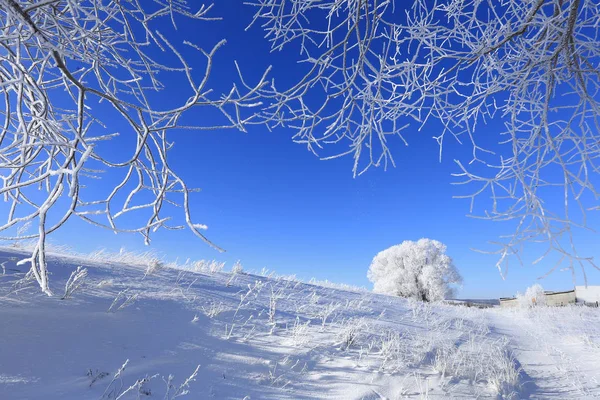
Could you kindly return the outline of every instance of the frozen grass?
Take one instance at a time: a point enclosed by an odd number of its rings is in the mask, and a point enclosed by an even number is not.
[[[188,259],[183,262],[178,260],[172,261],[166,261],[165,256],[153,251],[145,251],[139,252],[127,250],[123,247],[117,252],[101,249],[88,253],[80,253],[65,245],[49,243],[47,247],[49,253],[56,256],[105,265],[114,265],[119,264],[144,267],[148,276],[166,268],[185,270],[191,270],[197,272],[211,274],[219,273],[224,271],[226,263],[216,260],[201,260],[193,261]],[[250,275],[256,275],[279,281],[301,282],[327,288],[358,292],[368,292],[367,288],[312,278],[305,281],[300,279],[294,274],[278,274],[274,271],[263,267],[260,271],[250,271]],[[4,249],[22,251],[30,251],[36,246],[36,241],[12,242]],[[231,268],[232,280],[239,274],[245,273],[242,263],[238,259]]]
[[[204,262],[200,272],[195,271],[193,262],[152,267],[148,260],[156,260],[156,254],[103,253],[104,264],[96,256],[87,260],[73,256],[55,259],[53,284],[69,287],[69,279],[86,268],[85,284],[70,293],[69,301],[55,303],[28,286],[17,292],[11,289],[25,271],[15,272],[15,255],[5,254],[2,262],[7,273],[0,276],[0,301],[12,306],[0,307],[0,316],[8,328],[0,340],[0,359],[12,361],[0,364],[0,399],[20,385],[24,398],[46,397],[50,382],[73,382],[58,399],[98,398],[115,373],[106,374],[127,359],[132,360],[118,380],[119,395],[133,399],[147,391],[162,397],[170,375],[185,377],[201,365],[188,389],[195,398],[222,398],[311,399],[317,397],[353,399],[452,398],[524,398],[533,391],[527,385],[537,371],[515,350],[514,341],[531,350],[543,346],[540,354],[548,358],[549,369],[561,372],[554,380],[570,389],[559,392],[561,398],[599,394],[593,387],[590,367],[579,366],[580,353],[572,354],[566,345],[584,349],[591,357],[600,355],[600,321],[595,310],[576,308],[565,309],[489,310],[416,302],[359,291],[319,286],[266,271],[265,276],[211,269],[211,262]],[[60,362],[63,353],[74,355],[66,368],[50,368]],[[77,377],[89,370],[87,383],[77,381]],[[137,259],[135,266],[114,263]],[[81,396],[84,390],[92,390],[94,396]]]
[[[517,365],[514,357],[507,345],[506,339],[493,340],[481,335],[471,335],[466,342],[459,346],[452,344],[436,348],[433,363],[434,370],[441,374],[442,378],[450,378],[450,380],[464,380],[488,385],[492,392],[503,398],[519,398],[520,386],[520,369]]]

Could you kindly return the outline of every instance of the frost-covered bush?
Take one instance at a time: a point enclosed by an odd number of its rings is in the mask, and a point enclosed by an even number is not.
[[[203,273],[208,271],[208,262],[205,260],[198,260],[200,261],[195,261],[192,265],[193,270],[196,272],[203,272]]]
[[[215,260],[212,260],[209,266],[209,272],[212,274],[218,273],[223,271],[225,264],[225,262],[219,262]]]
[[[232,268],[231,272],[234,274],[239,274],[243,272],[243,267],[239,259],[238,261],[236,261]]]
[[[528,288],[524,294],[518,293],[517,297],[520,307],[527,308],[537,306],[541,306],[546,305],[546,300],[545,293],[543,287],[539,284],[535,284]]]
[[[462,380],[482,384],[486,384],[497,397],[503,399],[519,399],[519,394],[521,383],[521,369],[515,361],[515,357],[508,347],[506,339],[496,340],[491,340],[476,334],[471,334],[465,342],[459,345],[451,344],[442,345],[436,349],[432,364],[433,369],[444,377],[450,377],[456,380]]]
[[[346,350],[352,347],[358,342],[360,337],[364,335],[369,330],[370,326],[365,318],[361,317],[362,318],[352,318],[345,320],[340,324],[339,329],[337,333],[337,345],[339,345],[341,350]]]
[[[84,283],[87,276],[87,269],[80,266],[73,272],[72,272],[65,286],[65,291],[62,300],[67,299],[71,297],[75,291],[77,291]]]
[[[405,241],[398,245],[393,246],[377,254],[370,265],[367,277],[374,285],[374,292],[426,301],[439,301],[454,295],[454,289],[451,285],[460,284],[462,279],[449,256],[445,254],[446,246],[439,241],[428,239],[421,239],[417,242]]]
[[[144,276],[144,278],[149,275],[153,275],[154,274],[160,270],[164,269],[165,265],[162,261],[156,258],[155,258],[153,259],[152,259],[148,262]]]
[[[199,260],[192,264],[193,269],[197,272],[208,273],[214,274],[222,271],[225,265],[225,262],[219,262],[215,260],[210,261],[204,260]]]

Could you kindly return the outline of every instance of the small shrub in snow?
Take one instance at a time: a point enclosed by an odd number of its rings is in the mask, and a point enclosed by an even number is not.
[[[426,301],[438,301],[450,297],[454,291],[451,285],[460,284],[462,280],[450,257],[445,254],[446,246],[438,241],[427,239],[421,239],[417,242],[405,241],[401,244],[393,246],[377,254],[372,261],[367,275],[369,280],[374,284],[374,292]]]
[[[196,272],[207,273],[208,271],[208,267],[209,263],[205,260],[198,260],[200,261],[195,261],[192,265],[194,271]]]
[[[373,347],[378,350],[378,355],[381,360],[379,370],[391,373],[395,373],[396,372],[405,366],[405,362],[407,350],[406,346],[410,346],[410,342],[403,337],[401,333],[394,331],[388,330],[381,335],[374,338],[370,345],[370,351]]]
[[[329,303],[329,304],[322,306],[320,310],[318,311],[317,316],[321,321],[321,329],[324,329],[329,318],[341,307],[341,303]]]
[[[230,327],[227,323],[225,326],[225,333],[224,338],[228,340],[233,336],[233,331],[236,325],[235,324],[231,324]]]
[[[257,281],[253,285],[247,284],[248,290],[244,293],[240,293],[240,301],[233,316],[234,319],[237,315],[240,309],[250,301],[249,298],[253,295],[255,299],[260,293],[265,284],[263,281]]]
[[[337,335],[338,340],[337,345],[339,345],[341,350],[346,350],[350,348],[356,344],[361,336],[369,329],[369,325],[364,318],[352,318],[344,321],[341,325]]]
[[[115,282],[114,283],[114,279],[104,279],[97,283],[96,285],[98,288],[107,287],[113,286]]]
[[[151,376],[146,375],[145,377],[138,379],[132,384],[126,388],[123,381],[123,373],[128,365],[130,360],[126,360],[116,373],[100,398],[103,399],[113,399],[118,400],[125,399],[128,393],[135,394],[137,399],[141,399],[141,396],[150,396],[154,393],[144,386],[153,379],[158,378],[158,374]],[[166,378],[162,377],[166,386],[164,396],[161,397],[165,400],[172,400],[186,395],[190,393],[189,388],[191,383],[195,381],[199,371],[200,365],[198,365],[194,371],[182,384],[178,386],[174,384],[174,376],[170,375]],[[109,375],[104,373],[103,377]],[[90,377],[91,369],[88,374]]]
[[[200,365],[198,365],[194,371],[181,385],[175,386],[173,383],[174,375],[169,375],[167,379],[162,378],[166,385],[166,393],[164,397],[165,400],[172,400],[179,397],[184,396],[190,393],[189,388],[190,384],[195,381],[199,371]]]
[[[517,366],[513,355],[507,347],[507,341],[503,339],[499,340],[490,340],[483,336],[471,335],[467,341],[459,346],[449,343],[443,343],[435,349],[435,354],[432,365],[433,369],[445,377],[487,385],[500,399],[514,399],[518,398],[520,383],[520,370]]]
[[[238,261],[236,261],[232,268],[231,272],[234,274],[239,274],[243,273],[243,267],[239,259]]]
[[[101,380],[106,377],[110,374],[106,372],[102,372],[97,369],[94,371],[90,368],[87,373],[86,375],[90,378],[90,382],[89,387],[92,387],[97,381]]]
[[[219,262],[215,260],[210,261],[204,260],[200,260],[193,263],[193,268],[196,272],[209,273],[214,274],[222,271],[225,265],[225,262]]]
[[[269,298],[269,306],[268,313],[269,323],[275,325],[275,319],[277,308],[277,303],[279,300],[284,298],[283,288],[275,289],[271,284],[271,292]]]
[[[125,395],[131,392],[137,394],[137,399],[141,399],[141,395],[147,396],[151,396],[152,394],[151,390],[145,386],[151,380],[157,377],[157,373],[156,375],[150,376],[147,375],[143,378],[138,379],[131,385],[127,388],[119,395],[114,400],[120,400],[125,398]]]
[[[129,359],[127,359],[114,375],[111,381],[102,394],[101,399],[106,398],[116,398],[121,395],[123,386],[122,375],[126,368],[129,362]],[[119,383],[118,385],[114,384],[118,381]]]
[[[77,291],[84,283],[87,276],[87,269],[80,266],[76,270],[72,272],[65,286],[65,291],[63,297],[60,299],[67,299],[71,297],[75,291]]]
[[[301,322],[299,317],[296,317],[295,322],[291,329],[291,340],[294,346],[299,346],[297,347],[305,346],[309,342],[310,338],[308,334],[309,327],[311,321]]]
[[[536,306],[542,306],[546,305],[546,299],[544,290],[542,286],[538,284],[535,284],[525,290],[527,291],[523,294],[518,293],[517,297],[520,307],[524,308],[528,308]]]
[[[218,262],[214,260],[210,262],[209,268],[209,272],[212,274],[218,273],[223,271],[225,264],[225,262]]]
[[[228,310],[228,308],[221,302],[217,304],[215,303],[211,303],[210,306],[206,307],[202,306],[203,313],[211,319],[217,316],[223,312]]]
[[[164,263],[158,259],[157,260],[156,258],[149,261],[143,278],[147,277],[146,276],[155,274],[155,273],[164,268]]]
[[[243,272],[243,267],[240,261],[238,260],[233,266],[231,271],[231,275],[228,280],[226,284],[227,287],[229,287],[235,279],[237,275],[242,274]]]
[[[279,373],[277,368],[280,364],[276,362],[272,367],[269,367],[268,374],[264,375],[263,379],[261,379],[261,383],[266,383],[274,387],[284,388],[290,384],[291,382],[285,378],[285,373]]]

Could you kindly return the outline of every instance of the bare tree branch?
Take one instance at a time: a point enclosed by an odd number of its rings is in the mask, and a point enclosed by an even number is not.
[[[243,130],[249,124],[255,123],[251,108],[261,105],[257,91],[266,84],[266,75],[248,90],[240,91],[235,85],[223,96],[213,96],[209,84],[215,54],[225,43],[221,41],[208,51],[188,42],[172,43],[155,26],[165,29],[164,18],[176,29],[175,21],[179,18],[193,19],[203,23],[215,19],[207,14],[212,6],[201,5],[195,13],[181,0],[160,0],[141,2],[136,0],[79,2],[56,0],[50,1],[0,0],[0,96],[2,105],[0,139],[1,194],[10,207],[5,225],[0,226],[1,232],[34,221],[38,232],[5,237],[10,239],[34,238],[38,241],[30,258],[31,272],[45,293],[51,295],[45,258],[47,237],[73,216],[115,232],[138,232],[148,244],[152,233],[159,229],[182,229],[182,225],[169,225],[171,218],[165,205],[180,206],[186,226],[198,237],[217,249],[223,251],[204,235],[205,225],[193,222],[189,202],[190,189],[169,165],[168,152],[172,145],[167,138],[168,131],[181,128],[202,130],[227,128]],[[181,100],[173,99],[171,109],[161,109],[151,100],[152,94],[164,90],[159,74],[178,74],[188,83],[190,96]],[[222,116],[225,123],[193,126],[180,124],[183,115],[198,107],[211,107]],[[88,190],[85,180],[102,178],[106,170],[121,173],[121,178],[103,199]],[[104,141],[115,140],[119,134],[125,138],[135,138],[127,160],[115,161],[115,154],[98,144]],[[180,45],[191,45],[204,60],[204,69],[192,68],[178,49]],[[135,228],[117,223],[130,213],[145,214],[145,223]],[[107,132],[116,114],[128,125],[124,132]],[[113,112],[102,111],[102,103],[109,105]]]

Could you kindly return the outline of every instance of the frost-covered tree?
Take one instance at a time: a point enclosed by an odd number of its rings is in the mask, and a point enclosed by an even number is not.
[[[450,139],[471,146],[472,156],[462,160],[455,156],[457,182],[467,190],[457,195],[471,200],[471,214],[491,221],[511,221],[514,230],[497,241],[498,267],[502,273],[509,256],[519,256],[525,243],[546,243],[548,252],[553,252],[573,270],[593,263],[592,259],[579,255],[573,244],[572,227],[586,226],[588,211],[600,209],[598,186],[600,179],[600,10],[597,0],[420,0],[403,2],[391,0],[252,0],[256,8],[255,21],[265,29],[274,51],[297,46],[306,67],[305,74],[293,85],[276,89],[267,112],[276,124],[289,125],[296,130],[295,139],[324,159],[348,155],[354,157],[354,174],[360,174],[370,167],[394,165],[394,142],[408,144],[409,123],[438,140],[441,158],[443,145]]]
[[[520,307],[524,308],[528,308],[536,306],[541,306],[546,305],[546,299],[545,292],[543,288],[540,284],[535,284],[527,288],[524,294],[518,293],[517,297]]]
[[[177,22],[187,18],[205,27],[213,18],[210,6],[194,3],[190,8],[181,0],[96,0],[82,1],[60,0],[0,0],[0,176],[2,180],[0,192],[6,205],[6,220],[0,227],[4,239],[36,241],[31,257],[22,261],[31,265],[27,278],[35,278],[44,292],[50,294],[46,261],[46,237],[74,217],[114,231],[140,233],[148,243],[152,233],[159,229],[189,229],[198,237],[212,245],[203,232],[207,226],[193,222],[189,205],[190,189],[170,166],[168,154],[172,146],[169,132],[176,129],[199,130],[230,128],[244,130],[252,121],[254,113],[246,111],[258,105],[257,92],[264,84],[264,77],[253,87],[248,87],[242,78],[239,86],[232,84],[230,91],[220,94],[211,89],[211,73],[215,54],[225,43],[221,40],[205,50],[177,34]],[[212,109],[220,115],[220,120],[213,115],[198,124],[190,125],[183,116],[200,108]],[[162,82],[165,76],[179,84],[177,93],[170,97],[168,107],[156,95],[165,88]],[[33,232],[24,232],[20,227],[32,222]],[[180,210],[180,222],[173,222],[173,210]],[[136,220],[144,222],[133,225],[129,214],[138,214]],[[106,171],[111,177],[98,183]],[[191,52],[197,52],[197,57],[184,57]]]
[[[438,241],[424,238],[417,241],[405,241],[398,245],[393,246],[377,254],[372,261],[368,271],[367,277],[374,285],[374,292],[426,301],[437,301],[451,297],[454,293],[454,285],[460,284],[462,280],[450,257],[446,253],[446,246]]]

